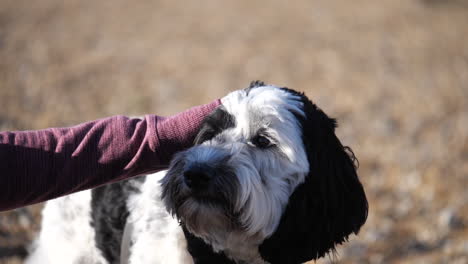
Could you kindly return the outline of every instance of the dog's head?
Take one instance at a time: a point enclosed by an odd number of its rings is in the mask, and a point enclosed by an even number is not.
[[[364,191],[356,173],[353,154],[349,148],[343,147],[334,132],[337,123],[317,107],[303,94],[290,89],[265,85],[261,82],[253,82],[248,89],[233,92],[221,100],[223,104],[207,117],[195,140],[196,146],[176,155],[163,182],[163,198],[169,211],[176,215],[187,230],[212,246],[215,251],[225,251],[231,258],[250,261],[260,257],[271,263],[299,263],[321,257],[346,240],[349,234],[357,233],[366,220],[368,206]]]

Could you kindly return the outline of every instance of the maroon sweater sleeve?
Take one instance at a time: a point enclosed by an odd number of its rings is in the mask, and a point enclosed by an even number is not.
[[[34,131],[0,132],[0,211],[7,210],[43,201],[101,185],[150,172],[154,172],[167,167],[173,154],[191,146],[195,135],[204,117],[220,104],[219,99],[209,104],[195,107],[177,115],[166,118],[153,115],[148,115],[141,119],[133,119],[122,116],[117,116],[98,120],[66,128],[56,128]]]

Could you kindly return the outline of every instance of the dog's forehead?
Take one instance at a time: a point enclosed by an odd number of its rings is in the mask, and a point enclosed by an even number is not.
[[[268,123],[274,121],[274,119],[280,119],[281,122],[283,118],[290,117],[294,114],[304,115],[303,108],[302,110],[303,104],[300,97],[278,87],[272,86],[264,86],[260,87],[256,87],[255,89],[235,91],[221,100],[228,113],[237,117],[244,117],[244,120],[247,120],[260,123]]]

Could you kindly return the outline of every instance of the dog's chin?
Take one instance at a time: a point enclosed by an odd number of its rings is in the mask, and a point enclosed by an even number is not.
[[[226,208],[225,202],[212,197],[201,195],[194,195],[186,198],[175,211],[177,216],[182,224],[193,234],[204,239],[206,242],[220,242],[217,240],[224,239],[218,235],[227,234],[241,229],[236,217]]]

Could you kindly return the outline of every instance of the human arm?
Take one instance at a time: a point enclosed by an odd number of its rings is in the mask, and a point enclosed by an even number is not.
[[[64,128],[55,128],[33,131],[0,132],[0,211],[7,210],[51,199],[104,184],[163,169],[167,167],[173,154],[191,146],[194,137],[204,117],[220,104],[219,99],[209,104],[195,107],[177,115],[168,118],[152,115],[147,115],[141,119],[134,119],[123,116],[116,116],[85,123],[76,126]]]

